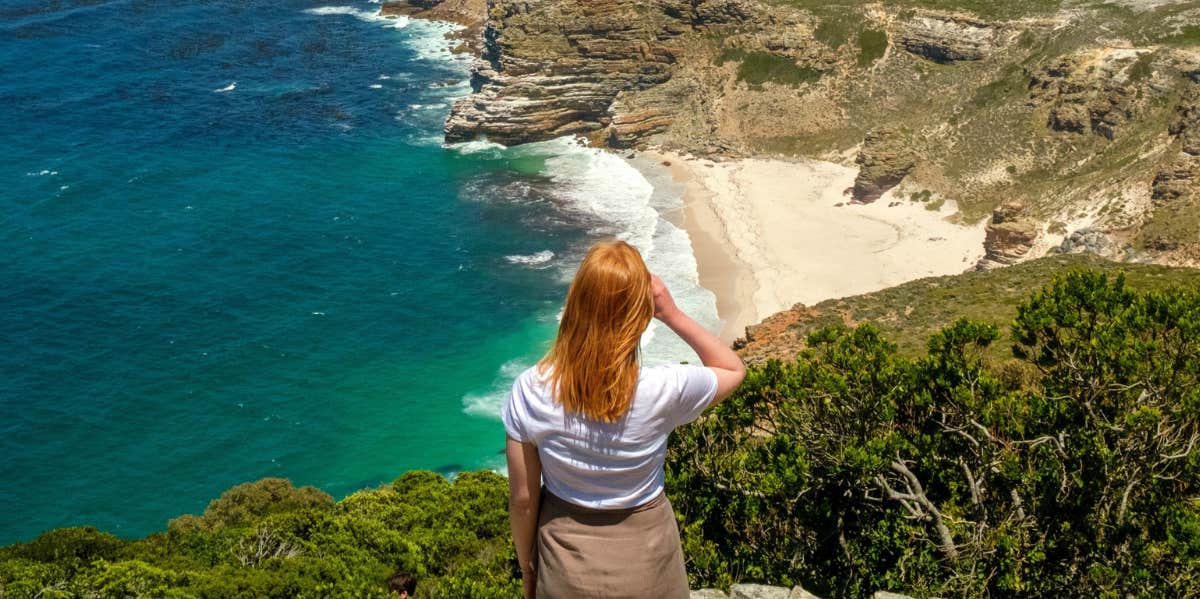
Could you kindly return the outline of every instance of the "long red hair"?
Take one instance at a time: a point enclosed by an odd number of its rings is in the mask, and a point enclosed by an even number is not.
[[[540,372],[553,367],[548,380],[556,401],[569,412],[581,414],[601,422],[615,422],[624,416],[632,403],[639,375],[639,341],[655,312],[650,273],[636,248],[623,241],[597,242],[589,250],[569,287],[562,317],[554,344],[538,364]]]

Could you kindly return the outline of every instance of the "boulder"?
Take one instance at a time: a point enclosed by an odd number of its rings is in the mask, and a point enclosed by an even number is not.
[[[1074,253],[1091,253],[1104,256],[1110,256],[1117,248],[1117,244],[1107,233],[1093,228],[1084,228],[1071,233],[1057,248],[1056,252],[1065,254]]]
[[[914,599],[907,595],[892,592],[884,591],[876,591],[871,599]]]
[[[860,203],[869,203],[875,201],[887,191],[901,182],[915,166],[916,157],[903,130],[886,127],[871,131],[866,136],[862,147],[855,161],[860,167],[852,192],[854,201]]]
[[[708,588],[709,589],[699,589],[690,591],[689,599],[728,599],[728,595],[720,590]]]
[[[788,599],[791,591],[788,587],[780,587],[757,584],[736,584],[731,586],[729,599]]]
[[[788,596],[788,599],[821,599],[820,597],[808,591],[801,586],[797,585],[792,588]]]

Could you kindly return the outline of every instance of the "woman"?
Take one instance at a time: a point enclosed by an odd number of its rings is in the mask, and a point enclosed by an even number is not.
[[[678,308],[661,280],[649,272],[637,250],[623,241],[596,243],[585,257],[569,289],[556,341],[543,359],[519,375],[501,415],[508,435],[506,448],[510,485],[510,521],[527,598],[629,597],[686,598],[689,593],[677,526],[670,503],[663,493],[663,469],[668,435],[674,428],[697,419],[704,409],[728,396],[742,381],[746,368],[737,355]],[[694,349],[704,366],[670,365],[642,368],[639,361],[639,341],[653,316],[670,328]]]

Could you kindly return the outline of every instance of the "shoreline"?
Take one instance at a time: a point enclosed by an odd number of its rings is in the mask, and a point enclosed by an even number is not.
[[[721,339],[728,344],[745,335],[745,328],[798,304],[812,305],[827,300],[876,291],[923,277],[962,273],[983,257],[984,223],[966,227],[948,221],[958,210],[951,201],[937,211],[889,192],[872,204],[851,204],[842,192],[852,186],[858,169],[838,164],[807,159],[790,160],[751,158],[718,162],[651,148],[637,154],[670,171],[673,180],[683,187],[681,226],[691,239],[701,285],[716,294]]]
[[[654,163],[655,167],[667,169],[675,183],[682,187],[680,218],[670,220],[688,234],[691,241],[701,287],[712,291],[716,299],[716,309],[722,326],[717,336],[728,345],[744,335],[745,326],[756,323],[761,319],[755,310],[754,297],[758,284],[749,266],[738,257],[728,236],[724,223],[713,209],[715,199],[712,192],[699,181],[676,155],[663,153],[657,150],[645,150],[637,153]]]

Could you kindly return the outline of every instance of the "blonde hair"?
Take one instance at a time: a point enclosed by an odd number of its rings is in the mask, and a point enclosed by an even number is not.
[[[626,414],[632,402],[639,376],[639,341],[655,312],[650,273],[637,250],[624,241],[597,242],[588,251],[569,288],[557,336],[550,350],[538,363],[540,371],[553,367],[548,380],[556,401],[569,412],[580,414],[602,422],[615,422]]]

